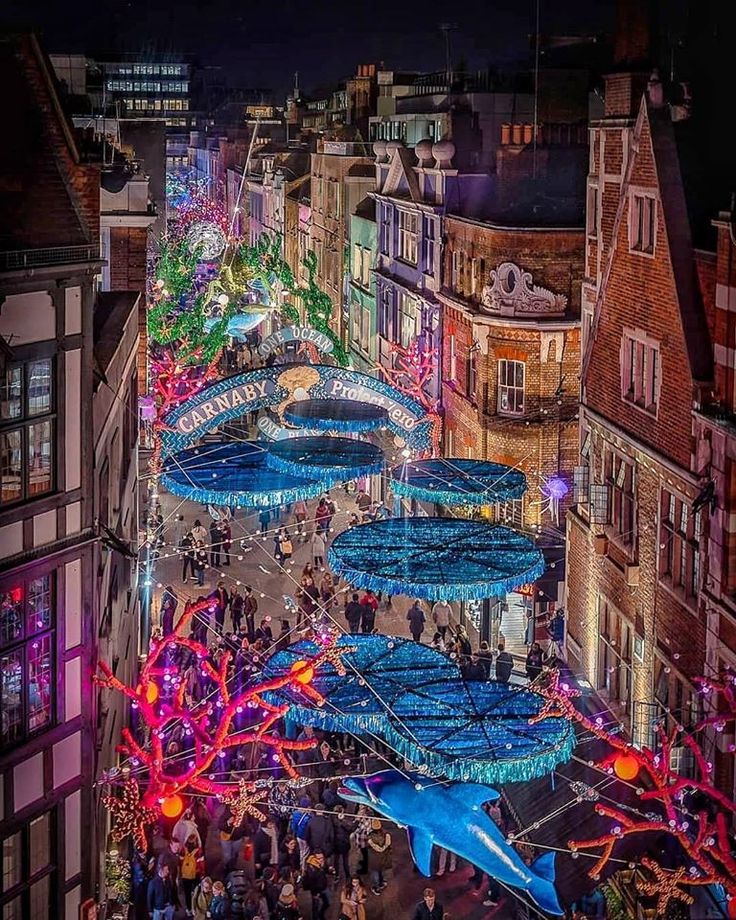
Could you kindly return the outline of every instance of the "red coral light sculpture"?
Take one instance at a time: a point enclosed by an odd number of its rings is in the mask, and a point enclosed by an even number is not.
[[[736,812],[736,802],[715,786],[712,767],[695,737],[711,727],[718,732],[736,724],[736,673],[724,669],[717,680],[696,679],[702,693],[714,695],[713,712],[689,730],[678,724],[667,732],[661,725],[658,729],[659,750],[637,749],[620,736],[609,732],[600,721],[592,720],[575,707],[572,699],[580,693],[560,681],[559,671],[552,671],[533,686],[545,700],[542,710],[530,723],[552,716],[569,718],[596,738],[607,743],[614,752],[597,765],[614,773],[617,758],[626,757],[627,768],[636,762],[641,785],[640,800],[656,802],[661,810],[660,816],[636,818],[619,807],[599,802],[595,806],[596,813],[613,821],[610,832],[585,840],[572,840],[567,844],[574,851],[603,849],[588,874],[597,879],[622,839],[637,834],[656,832],[669,834],[677,840],[686,858],[688,868],[670,872],[646,856],[640,863],[651,874],[640,890],[658,898],[657,914],[662,917],[673,899],[689,904],[693,899],[683,888],[721,884],[731,900],[736,899],[736,864],[729,836],[729,825]],[[684,776],[671,768],[670,752],[677,745],[687,747],[692,753],[697,772],[695,777]],[[684,794],[699,792],[707,803],[696,815],[685,814],[682,805]]]
[[[194,617],[210,615],[218,602],[212,598],[204,598],[187,606],[173,633],[154,640],[135,687],[122,683],[105,662],[98,662],[99,673],[93,677],[98,685],[121,692],[130,700],[151,736],[147,744],[135,738],[130,729],[124,728],[118,751],[129,758],[147,776],[142,793],[135,779],[123,779],[123,797],[105,796],[106,803],[117,817],[116,833],[123,836],[134,833],[137,840],[164,800],[179,794],[215,795],[227,801],[241,813],[256,814],[255,805],[263,796],[236,777],[229,782],[216,780],[213,769],[219,756],[231,748],[252,743],[269,746],[273,758],[293,780],[300,778],[290,758],[290,753],[313,748],[315,740],[289,740],[280,736],[273,726],[288,712],[289,705],[270,706],[261,695],[288,686],[303,693],[319,704],[325,702],[314,689],[299,679],[308,671],[315,673],[329,661],[344,674],[341,657],[348,649],[335,647],[336,634],[329,635],[317,654],[303,663],[303,672],[257,681],[234,693],[227,682],[232,655],[225,649],[216,664],[211,663],[206,645],[187,636]],[[166,652],[182,647],[194,654],[203,675],[211,680],[216,690],[210,698],[190,704],[185,700],[186,684],[177,665],[166,663]],[[176,725],[182,725],[193,746],[184,769],[180,760],[167,760],[165,748],[168,731]],[[261,709],[260,721],[243,731],[236,726],[238,717],[245,709]],[[170,698],[148,694],[151,684],[171,686]]]

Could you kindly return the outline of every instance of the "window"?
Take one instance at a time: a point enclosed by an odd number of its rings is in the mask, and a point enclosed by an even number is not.
[[[2,721],[0,732],[0,747],[15,743],[51,725],[53,720],[54,677],[53,664],[55,613],[54,581],[52,574],[48,574],[0,588],[0,709]]]
[[[54,407],[54,361],[50,358],[6,367],[0,382],[0,506],[23,500],[27,500],[49,492],[53,489],[54,448],[55,442],[53,411]]]
[[[459,289],[461,270],[461,253],[457,250],[453,250],[451,256],[451,288],[456,291]]]
[[[422,270],[428,274],[434,274],[435,268],[435,257],[437,241],[436,238],[436,218],[425,214],[422,219],[423,226],[422,241]]]
[[[409,347],[419,334],[419,311],[416,302],[413,298],[399,290],[397,297],[399,328],[399,344],[405,348]]]
[[[599,203],[599,189],[597,185],[588,185],[586,216],[586,228],[588,237],[596,237],[598,233]]]
[[[633,628],[631,623],[616,610],[604,596],[598,595],[599,638],[598,646],[597,689],[605,691],[610,700],[617,701],[628,713],[631,708]]]
[[[380,226],[380,250],[382,254],[389,255],[390,250],[391,228],[391,213],[389,204],[381,203],[380,208],[381,219]]]
[[[681,590],[689,597],[697,596],[700,586],[700,543],[702,531],[701,510],[693,513],[686,501],[663,488],[660,501],[660,563],[659,570],[660,578]]]
[[[57,914],[51,905],[51,893],[57,886],[52,884],[56,858],[55,838],[56,834],[55,813],[45,812],[30,821],[14,833],[2,839],[2,853],[3,869],[0,881],[0,903],[2,907],[2,920],[50,920]]]
[[[399,258],[404,261],[413,265],[417,265],[418,214],[414,212],[399,210]]]
[[[651,414],[656,415],[660,387],[661,375],[659,343],[651,339],[642,331],[625,329],[622,337],[621,354],[621,373],[622,397],[625,401],[633,403]]]
[[[633,544],[635,520],[634,479],[634,465],[618,454],[609,450],[604,457],[606,482],[610,490],[610,497],[609,522],[613,531],[624,545],[629,546]]]
[[[656,200],[651,194],[632,192],[630,200],[629,217],[629,241],[631,250],[648,254],[653,254],[655,241],[656,215]]]
[[[525,363],[521,361],[501,359],[498,366],[498,412],[507,415],[521,415],[524,411]]]
[[[466,362],[466,391],[467,395],[471,400],[475,401],[476,397],[477,381],[477,350],[471,347],[468,352]]]
[[[380,291],[378,306],[378,331],[381,336],[387,340],[394,341],[395,318],[394,313],[394,303],[392,291],[389,287],[382,287]]]
[[[448,377],[450,381],[455,382],[457,377],[457,361],[456,340],[454,335],[449,335],[449,350],[448,373]]]
[[[353,279],[355,283],[366,290],[370,288],[371,256],[371,250],[362,246],[359,244],[355,244],[353,252]]]

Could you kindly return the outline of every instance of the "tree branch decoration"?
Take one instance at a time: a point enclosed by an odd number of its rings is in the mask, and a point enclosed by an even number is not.
[[[433,456],[439,456],[442,425],[438,401],[432,399],[426,391],[426,387],[436,372],[437,364],[437,350],[433,348],[424,348],[421,343],[419,337],[415,337],[407,348],[397,344],[391,345],[390,350],[394,357],[393,368],[380,367],[381,372],[388,383],[404,394],[416,400],[425,410],[432,425]]]
[[[117,841],[132,835],[137,842],[143,840],[145,827],[155,819],[162,804],[173,797],[188,794],[215,795],[230,805],[237,814],[264,815],[257,807],[265,793],[235,774],[224,781],[218,778],[217,763],[228,750],[245,745],[261,745],[269,748],[274,765],[279,765],[291,780],[300,778],[291,758],[292,753],[313,748],[315,740],[291,740],[281,737],[275,724],[289,712],[289,704],[276,706],[266,702],[262,694],[289,687],[321,706],[325,702],[310,684],[318,670],[329,662],[344,676],[342,657],[348,649],[336,647],[337,634],[327,633],[317,654],[308,660],[297,662],[290,673],[270,680],[256,680],[243,687],[239,685],[241,675],[233,674],[231,652],[226,650],[214,661],[206,645],[190,636],[194,618],[211,617],[217,605],[215,598],[204,598],[187,605],[173,632],[153,640],[135,688],[120,681],[105,662],[100,662],[94,680],[99,686],[125,694],[138,714],[149,738],[147,744],[125,727],[117,750],[130,760],[131,767],[146,777],[141,789],[137,778],[124,772],[118,777],[105,776],[105,781],[113,784],[120,778],[120,796],[111,792],[102,799],[117,818],[113,833]],[[208,697],[196,703],[187,697],[187,683],[181,667],[175,663],[178,653],[183,651],[194,660],[201,673],[215,688]],[[172,730],[182,727],[185,752],[173,758],[165,753]],[[260,710],[256,721],[247,728],[238,727],[246,710]]]
[[[653,803],[657,810],[640,817],[633,817],[631,810],[598,801],[594,806],[597,814],[612,820],[611,830],[595,838],[568,841],[572,851],[602,850],[588,873],[597,880],[623,838],[645,833],[664,833],[678,841],[684,855],[683,867],[671,872],[648,857],[642,858],[641,865],[650,875],[641,885],[642,894],[658,897],[657,914],[663,916],[672,900],[693,903],[687,888],[721,884],[730,899],[736,898],[736,859],[732,852],[729,827],[736,812],[736,801],[716,788],[712,763],[706,759],[699,737],[710,731],[717,733],[736,727],[736,672],[724,668],[716,680],[696,678],[700,693],[709,698],[710,712],[690,729],[678,723],[668,730],[661,724],[657,728],[658,750],[635,748],[623,738],[606,730],[601,719],[593,720],[579,711],[572,701],[580,693],[560,680],[559,671],[550,671],[534,687],[546,699],[542,710],[530,723],[549,717],[566,716],[596,738],[607,743],[613,752],[596,765],[626,780],[637,780],[639,801]],[[687,748],[693,756],[695,776],[685,776],[672,768],[670,754],[677,746]],[[732,754],[736,748],[731,744],[729,749]]]

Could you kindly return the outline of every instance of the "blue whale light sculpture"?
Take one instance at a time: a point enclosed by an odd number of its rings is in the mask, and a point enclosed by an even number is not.
[[[508,887],[525,891],[542,910],[554,915],[563,915],[555,887],[554,852],[546,853],[527,866],[513,847],[509,846],[497,825],[481,808],[484,803],[499,798],[499,793],[491,787],[473,783],[438,784],[435,780],[419,774],[405,774],[395,770],[386,770],[368,776],[346,778],[338,793],[344,800],[365,805],[387,818],[406,828],[413,859],[419,870],[427,877],[431,876],[431,859],[433,845],[441,847],[467,860]]]

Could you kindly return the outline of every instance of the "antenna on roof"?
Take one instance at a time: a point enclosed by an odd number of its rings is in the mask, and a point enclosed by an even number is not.
[[[440,23],[438,29],[444,34],[445,44],[445,69],[448,86],[451,84],[451,74],[452,70],[451,61],[450,33],[454,31],[458,31],[459,26],[455,23],[446,23]]]

